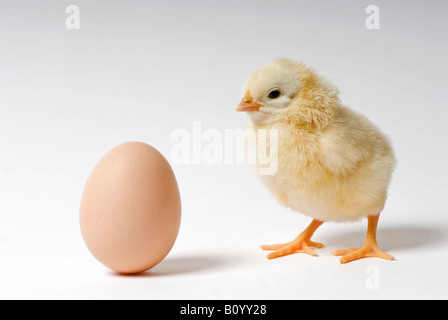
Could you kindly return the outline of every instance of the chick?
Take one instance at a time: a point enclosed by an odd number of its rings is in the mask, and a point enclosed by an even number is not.
[[[379,216],[384,207],[391,176],[396,163],[392,148],[387,138],[364,116],[344,106],[339,99],[337,88],[305,64],[287,59],[278,59],[256,70],[249,75],[243,90],[244,97],[235,110],[247,112],[250,119],[248,129],[278,130],[278,141],[269,141],[278,144],[278,171],[270,175],[260,175],[262,182],[283,205],[313,218],[311,223],[293,242],[262,246],[262,250],[272,250],[267,258],[271,259],[299,252],[316,255],[311,247],[322,248],[323,244],[311,241],[312,234],[326,221],[345,222],[358,220],[364,217],[368,219],[367,235],[363,247],[335,251],[333,255],[342,256],[339,262],[344,263],[367,257],[376,257],[388,260],[394,260],[392,256],[379,249],[376,239],[376,233]]]

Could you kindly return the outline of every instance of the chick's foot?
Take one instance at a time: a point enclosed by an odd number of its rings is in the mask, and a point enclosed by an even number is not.
[[[332,255],[338,256],[342,256],[339,263],[343,264],[360,259],[371,257],[375,257],[387,260],[394,260],[394,257],[386,253],[379,249],[377,245],[373,243],[365,243],[363,247],[359,248],[354,248],[342,250],[336,250]]]
[[[266,256],[268,259],[272,259],[276,258],[295,253],[305,253],[313,256],[317,256],[314,251],[311,247],[323,248],[323,244],[310,241],[306,239],[296,239],[288,243],[282,244],[266,245],[260,246],[264,250],[275,250]]]
[[[311,237],[315,231],[323,222],[317,220],[313,220],[313,222],[294,240],[288,243],[269,245],[264,245],[260,247],[264,250],[275,250],[267,256],[268,259],[272,259],[284,256],[295,253],[305,253],[313,256],[317,256],[311,247],[322,248],[324,245],[320,243],[314,242],[310,240]]]
[[[364,245],[360,248],[354,248],[342,250],[337,250],[333,252],[333,255],[338,256],[342,256],[339,263],[343,264],[360,259],[371,257],[375,257],[387,260],[395,260],[394,257],[384,252],[378,247],[376,239],[376,233],[379,215],[372,216],[368,216],[368,227],[366,239]]]

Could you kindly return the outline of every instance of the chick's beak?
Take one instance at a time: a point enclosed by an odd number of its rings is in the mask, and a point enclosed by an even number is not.
[[[248,91],[243,98],[240,103],[236,108],[236,111],[258,111],[259,109],[262,105],[253,101],[253,97],[251,96],[249,91]]]

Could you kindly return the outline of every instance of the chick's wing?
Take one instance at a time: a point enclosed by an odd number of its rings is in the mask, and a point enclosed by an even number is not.
[[[320,161],[327,169],[336,175],[347,175],[371,157],[375,150],[377,129],[371,124],[367,118],[344,107],[340,107],[334,120],[325,128],[320,137]]]

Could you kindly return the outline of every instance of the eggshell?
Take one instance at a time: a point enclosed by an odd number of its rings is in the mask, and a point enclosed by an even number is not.
[[[140,142],[128,142],[117,146],[104,155],[92,171],[86,183],[82,196],[80,208],[80,225],[83,238],[88,248],[95,258],[109,268],[121,273],[138,273],[152,268],[165,258],[174,244],[179,231],[181,216],[181,199],[176,179],[173,171],[166,159],[153,146]]]

